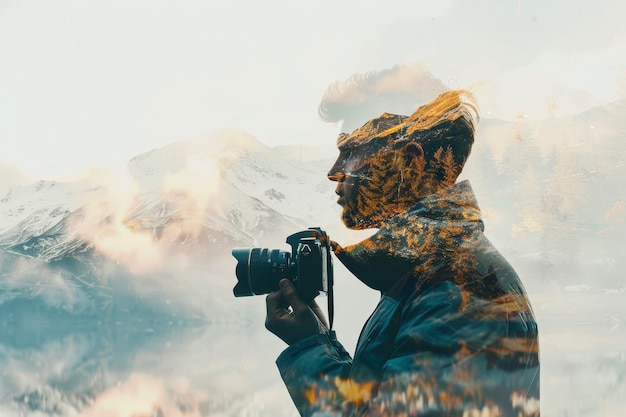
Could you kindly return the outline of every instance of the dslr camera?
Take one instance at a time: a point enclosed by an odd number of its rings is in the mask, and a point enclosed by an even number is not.
[[[330,241],[327,234],[318,227],[313,227],[286,237],[286,241],[291,247],[291,252],[278,249],[258,248],[236,248],[232,250],[232,254],[237,260],[236,271],[237,283],[233,289],[234,296],[239,297],[266,294],[279,290],[279,281],[284,278],[288,278],[294,285],[301,299],[307,303],[311,302],[321,291],[329,296],[329,306],[332,301],[333,271],[331,254]]]

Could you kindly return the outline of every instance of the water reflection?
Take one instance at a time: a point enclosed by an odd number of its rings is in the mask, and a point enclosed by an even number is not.
[[[262,327],[263,300],[248,299],[235,305],[249,313],[250,321],[224,324],[165,323],[152,327],[142,326],[139,316],[117,324],[38,315],[27,316],[26,310],[21,311],[22,320],[11,322],[4,311],[0,325],[0,415],[9,417],[76,416],[110,417],[129,416],[296,416],[297,412],[283,386],[273,361],[282,348]],[[624,415],[626,390],[626,314],[622,305],[623,291],[565,291],[543,288],[534,292],[535,309],[542,332],[542,413],[547,416],[573,416]],[[340,309],[336,328],[341,335],[350,334],[349,326],[355,319],[343,317]]]
[[[140,319],[111,323],[52,318],[31,313],[26,327],[21,319],[19,323],[5,321],[0,328],[0,390],[0,416],[155,416],[258,415],[275,415],[273,410],[264,411],[272,396],[281,397],[279,390],[272,391],[277,381],[271,358],[265,356],[268,350],[263,338],[257,338],[259,323],[252,326],[246,323],[221,325],[215,324],[198,325],[184,322],[174,322],[152,327],[142,326]],[[288,414],[290,403],[282,400],[276,405]]]

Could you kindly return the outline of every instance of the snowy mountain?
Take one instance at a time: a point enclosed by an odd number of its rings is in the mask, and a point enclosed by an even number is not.
[[[202,318],[220,309],[219,291],[234,284],[234,260],[230,256],[230,248],[245,246],[285,247],[284,240],[289,234],[337,216],[332,183],[325,178],[325,171],[332,161],[328,159],[303,161],[294,158],[298,149],[270,148],[245,133],[230,129],[217,132],[204,140],[175,143],[137,156],[130,161],[127,175],[106,173],[77,183],[40,182],[24,187],[12,187],[0,200],[0,280],[5,290],[0,297],[0,311],[24,299],[43,302],[43,307],[84,314],[120,314],[141,304],[153,314],[155,310]],[[207,292],[193,304],[184,300],[201,285],[220,289]],[[168,301],[145,294],[168,292]],[[176,279],[180,288],[163,290]]]

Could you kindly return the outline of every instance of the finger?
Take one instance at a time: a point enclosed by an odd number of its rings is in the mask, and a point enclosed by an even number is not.
[[[331,248],[335,254],[343,250],[342,246],[338,243],[332,240],[330,242]]]
[[[267,318],[280,318],[290,313],[285,309],[286,301],[281,292],[277,291],[270,294],[266,297]]]
[[[283,279],[279,282],[280,292],[287,302],[292,308],[295,314],[302,314],[308,310],[308,306],[301,300],[295,288],[289,279]]]

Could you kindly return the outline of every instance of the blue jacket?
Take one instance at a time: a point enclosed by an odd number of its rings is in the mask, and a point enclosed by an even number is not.
[[[539,416],[539,357],[537,325],[523,286],[514,270],[485,237],[479,211],[469,183],[464,182],[456,185],[446,193],[422,199],[413,209],[389,222],[367,241],[338,251],[337,256],[359,279],[382,292],[381,300],[362,330],[353,359],[345,350],[332,332],[309,337],[290,346],[277,359],[278,368],[292,398],[301,415],[436,416],[462,416],[468,411],[491,412],[478,415]]]

